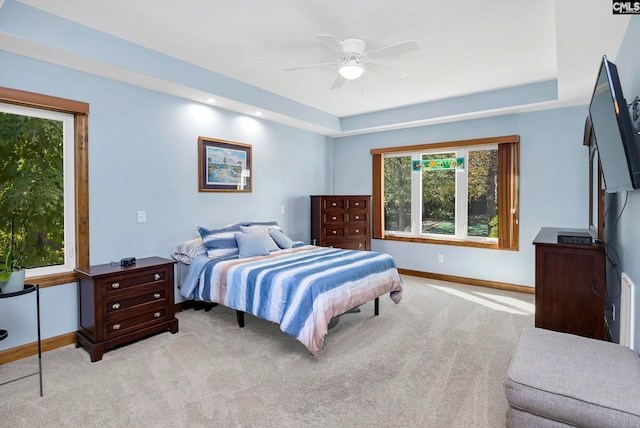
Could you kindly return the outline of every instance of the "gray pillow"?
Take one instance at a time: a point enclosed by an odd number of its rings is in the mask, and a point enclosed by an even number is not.
[[[235,237],[239,251],[238,258],[243,258],[268,255],[270,253],[267,244],[267,238],[264,234],[258,233],[236,233]]]
[[[245,234],[260,234],[264,236],[267,244],[267,248],[271,251],[276,251],[280,249],[278,245],[272,238],[269,234],[269,226],[265,225],[253,225],[249,226],[241,225],[240,227],[241,231]]]
[[[293,241],[280,229],[275,227],[270,227],[268,231],[271,238],[275,241],[279,248],[283,249],[287,249],[292,248]]]

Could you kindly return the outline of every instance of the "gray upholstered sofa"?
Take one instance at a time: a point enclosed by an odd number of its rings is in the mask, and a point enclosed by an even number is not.
[[[565,427],[569,426],[592,427],[640,427],[640,359],[635,352],[626,347],[613,343],[536,328],[527,328],[522,332],[511,362],[505,383],[506,397],[510,405],[507,416],[507,427]]]

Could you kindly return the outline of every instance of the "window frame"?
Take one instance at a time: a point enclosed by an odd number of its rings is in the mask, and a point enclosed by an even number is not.
[[[476,139],[443,142],[375,149],[370,150],[372,157],[373,230],[372,237],[377,239],[461,246],[515,251],[519,250],[519,143],[520,139],[518,135],[504,136]],[[384,159],[385,155],[420,152],[438,150],[454,150],[460,147],[498,145],[498,225],[499,235],[497,241],[483,241],[476,238],[468,239],[428,236],[430,237],[407,236],[385,233],[384,222]]]
[[[74,125],[73,133],[74,147],[74,172],[75,214],[75,261],[76,267],[89,265],[89,205],[88,182],[88,122],[89,104],[82,102],[3,87],[0,87],[0,103],[11,104],[40,109],[72,114]],[[37,283],[40,287],[44,287],[68,283],[77,281],[77,274],[72,270],[59,273],[28,277],[29,283]]]

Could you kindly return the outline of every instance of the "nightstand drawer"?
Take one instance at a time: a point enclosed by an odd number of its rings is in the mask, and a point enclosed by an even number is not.
[[[117,292],[139,286],[144,286],[155,283],[164,282],[166,279],[167,273],[166,269],[156,269],[142,272],[132,275],[122,275],[105,281],[105,291],[107,294]]]
[[[107,338],[126,334],[156,323],[165,321],[167,315],[167,311],[165,307],[160,307],[162,308],[152,309],[144,313],[132,312],[132,317],[120,320],[112,321],[106,323],[106,334]]]
[[[122,293],[123,297],[117,296],[112,296],[109,300],[105,301],[105,313],[109,315],[117,312],[121,312],[130,308],[150,303],[161,302],[162,304],[166,304],[167,291],[165,287],[159,287],[144,287],[143,293],[137,293],[134,295],[126,296]]]

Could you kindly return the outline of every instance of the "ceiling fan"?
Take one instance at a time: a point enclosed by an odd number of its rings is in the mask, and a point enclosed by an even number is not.
[[[394,69],[390,67],[375,63],[378,59],[390,57],[420,49],[418,45],[415,41],[407,41],[370,51],[366,51],[367,45],[364,40],[353,38],[349,38],[342,40],[338,40],[335,36],[328,34],[320,34],[316,36],[333,52],[340,56],[340,60],[336,62],[321,63],[290,67],[284,68],[283,71],[291,71],[309,68],[322,67],[337,67],[338,74],[330,89],[337,89],[343,86],[344,80],[353,80],[357,79],[363,75],[366,69],[372,66],[389,68],[399,73],[400,77],[404,77],[408,74],[403,71]]]

